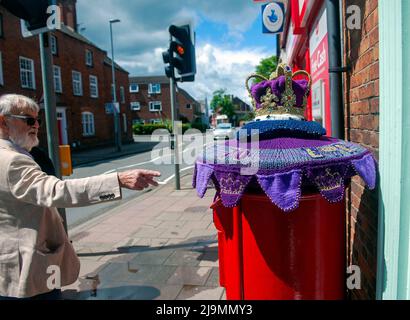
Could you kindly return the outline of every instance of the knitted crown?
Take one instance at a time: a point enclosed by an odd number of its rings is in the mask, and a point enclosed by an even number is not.
[[[311,86],[311,78],[308,72],[302,70],[298,70],[294,74],[288,65],[284,64],[279,64],[276,71],[271,74],[269,79],[259,74],[251,74],[246,80],[246,88],[252,98],[252,102],[254,107],[256,116],[286,114],[295,115],[304,118],[304,115]],[[258,78],[264,80],[259,83],[252,85],[250,90],[248,83],[251,78]],[[306,76],[307,80],[303,79],[297,80],[293,79],[298,75],[302,75]]]

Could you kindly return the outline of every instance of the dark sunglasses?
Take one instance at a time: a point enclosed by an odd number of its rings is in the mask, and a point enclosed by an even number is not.
[[[36,118],[28,116],[20,115],[5,115],[8,117],[16,118],[25,121],[28,126],[33,126],[37,120],[38,123],[40,127],[41,124],[41,120],[40,118]]]

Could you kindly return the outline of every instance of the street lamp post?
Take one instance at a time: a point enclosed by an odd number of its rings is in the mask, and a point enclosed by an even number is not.
[[[110,22],[110,31],[111,47],[112,57],[111,61],[112,67],[112,88],[113,94],[112,98],[113,102],[114,127],[115,135],[115,140],[118,152],[119,150],[120,152],[122,148],[121,143],[121,135],[119,119],[120,120],[119,114],[120,112],[120,108],[118,108],[118,112],[117,113],[116,105],[117,101],[116,96],[116,91],[115,72],[114,51],[113,41],[112,28],[112,23],[116,23],[121,21],[118,19],[112,19],[108,22]]]

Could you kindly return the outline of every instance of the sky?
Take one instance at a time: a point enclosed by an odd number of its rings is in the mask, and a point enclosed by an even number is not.
[[[165,75],[162,54],[168,48],[169,42],[168,28],[171,24],[180,25],[191,23],[196,35],[196,53],[197,73],[194,82],[179,83],[179,86],[185,89],[197,100],[212,99],[213,92],[219,89],[226,89],[226,93],[235,95],[250,104],[250,100],[245,87],[246,76],[254,72],[261,59],[275,55],[275,35],[262,33],[261,10],[261,3],[257,3],[252,0],[100,0],[77,0],[77,22],[81,33],[111,56],[111,48],[109,26],[109,19],[118,19],[122,21],[113,25],[114,60],[133,76]]]

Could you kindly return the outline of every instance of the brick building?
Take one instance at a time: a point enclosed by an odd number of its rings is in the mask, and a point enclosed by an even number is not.
[[[229,94],[229,98],[233,105],[234,109],[234,115],[231,119],[227,120],[231,122],[233,126],[239,126],[243,120],[247,118],[252,110],[251,106],[239,98],[235,96]],[[216,117],[220,115],[222,115],[219,108],[217,108],[217,109],[212,115],[210,120],[211,124],[215,127],[217,124]]]
[[[346,13],[347,6],[354,5],[359,6],[361,14],[361,30],[349,29],[345,24],[348,18],[343,19],[344,45],[343,65],[347,65],[352,69],[344,75],[345,138],[349,140],[363,145],[372,151],[378,161],[379,157],[379,53],[378,0],[348,0],[343,2],[342,12]],[[346,194],[348,225],[347,229],[348,249],[348,265],[356,265],[360,267],[362,278],[362,290],[351,290],[352,299],[374,299],[376,295],[378,208],[378,193],[368,191],[359,177],[354,177]]]
[[[130,77],[129,81],[130,85],[129,89],[130,95],[130,109],[132,112],[132,123],[160,123],[166,120],[172,120],[171,110],[170,91],[170,80],[165,76],[140,76],[138,77]],[[191,95],[182,88],[178,87],[176,96],[177,102],[177,110],[176,119],[184,122],[188,122],[192,123],[196,118],[201,117],[201,110],[200,103],[195,100]]]
[[[105,104],[112,101],[111,88],[112,77],[111,72],[111,61],[107,56],[107,52],[99,48],[86,38],[77,32],[76,5],[76,0],[65,0],[59,2],[62,12],[62,28],[51,33],[50,42],[53,55],[53,69],[58,125],[59,144],[68,144],[75,148],[90,146],[105,145],[114,143],[114,129],[113,116],[105,112]],[[0,6],[1,33],[0,38],[0,94],[11,93],[18,93],[31,97],[43,107],[42,101],[43,91],[41,75],[41,67],[38,36],[23,38],[20,31],[20,20]],[[128,107],[129,103],[128,94],[128,72],[115,64],[116,76],[117,99],[120,103],[122,140],[126,142],[132,140],[131,123],[131,113]],[[40,134],[41,143],[44,147],[46,143],[45,125],[41,127]],[[44,109],[39,114],[44,117]]]
[[[338,24],[341,28],[342,66],[347,66],[347,71],[342,73],[342,100],[341,105],[344,117],[342,134],[340,138],[360,144],[371,150],[377,159],[379,158],[379,65],[378,0],[351,0],[341,1],[342,6],[339,8],[342,18],[338,21],[329,20],[329,7],[340,1],[308,0],[289,0],[284,2],[289,9],[286,18],[286,29],[281,39],[281,59],[291,64],[295,70],[304,69],[312,75],[312,94],[308,104],[307,119],[318,121],[326,128],[328,135],[333,135],[334,125],[331,114],[339,111],[331,103],[330,80],[330,54],[332,42],[328,35],[330,23]],[[346,236],[347,266],[354,265],[360,267],[360,289],[348,290],[349,299],[376,299],[378,238],[379,192],[366,189],[362,180],[356,175],[346,191]],[[356,21],[360,22],[359,28],[350,28],[346,25],[353,12],[361,14]]]

